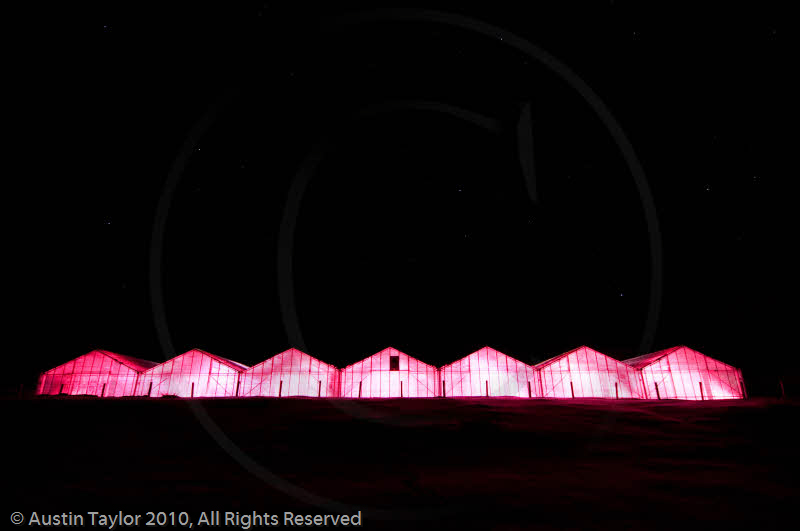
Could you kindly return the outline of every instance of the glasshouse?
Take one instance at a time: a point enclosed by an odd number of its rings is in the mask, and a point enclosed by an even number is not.
[[[320,361],[307,354],[296,349],[292,348],[272,357],[265,361],[251,367],[241,374],[241,380],[239,396],[268,396],[272,397],[295,396],[320,397],[338,397],[339,376],[340,370],[333,366]]]
[[[44,395],[62,394],[79,395],[114,396],[112,397],[129,396],[133,394],[140,374],[156,365],[156,363],[103,350],[93,350],[66,363],[45,372],[40,375],[37,387],[37,394]]]
[[[685,346],[678,346],[625,360],[626,363],[640,371],[641,378],[645,393],[643,398],[656,399],[672,398],[690,400],[733,399],[746,397],[741,370],[716,360]]]
[[[363,360],[342,369],[341,377],[340,396],[348,398],[426,397],[435,397],[439,395],[438,380],[438,369],[393,348],[387,348]]]
[[[440,369],[440,376],[442,388],[442,396],[451,397],[494,396],[537,397],[539,392],[538,376],[532,367],[507,355],[488,347],[485,347],[469,355]]]
[[[39,375],[36,391],[39,395],[84,395],[104,397],[142,396],[147,397],[314,397],[337,398],[475,397],[562,398],[667,399],[703,400],[747,398],[741,370],[685,346],[680,346],[619,361],[584,345],[532,366],[487,346],[439,369],[393,348],[388,348],[342,369],[323,362],[295,348],[291,348],[251,367],[198,349],[192,349],[160,364],[103,350],[94,350]]]
[[[220,357],[198,349],[192,349],[141,373],[135,395],[156,397],[167,396],[190,397],[228,397],[237,395],[240,374],[249,368],[237,362]]]
[[[644,398],[640,376],[634,368],[586,346],[583,346],[544,361],[534,366],[540,378],[540,396],[544,398],[575,398],[582,397],[605,398]]]

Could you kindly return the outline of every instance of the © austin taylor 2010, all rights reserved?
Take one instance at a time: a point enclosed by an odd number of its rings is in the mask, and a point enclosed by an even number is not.
[[[343,514],[298,514],[290,512],[274,513],[245,513],[226,511],[203,511],[194,516],[187,512],[149,512],[134,514],[119,512],[115,514],[107,514],[95,511],[89,511],[85,513],[72,513],[50,514],[33,512],[26,516],[21,513],[12,513],[11,521],[16,525],[35,527],[98,527],[110,530],[128,527],[163,527],[206,528],[233,527],[245,530],[255,527],[325,527],[329,526],[358,527],[362,525],[361,511],[351,515]]]

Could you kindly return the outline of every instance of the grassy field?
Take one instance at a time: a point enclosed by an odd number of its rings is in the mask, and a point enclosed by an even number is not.
[[[195,520],[199,511],[321,514],[363,511],[363,527],[452,528],[674,528],[783,528],[782,519],[792,517],[800,500],[798,446],[793,431],[798,426],[800,402],[767,400],[700,402],[654,401],[475,399],[403,399],[358,401],[305,399],[94,399],[85,396],[2,401],[5,412],[7,512],[188,511]]]

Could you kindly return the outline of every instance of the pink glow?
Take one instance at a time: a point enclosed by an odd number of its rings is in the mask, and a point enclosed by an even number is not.
[[[660,399],[673,398],[691,400],[732,399],[744,398],[741,383],[741,372],[737,369],[684,346],[680,346],[626,360],[627,363],[639,369],[646,388],[646,397],[650,399]]]
[[[440,369],[440,377],[443,387],[443,397],[494,396],[537,397],[539,393],[538,375],[532,367],[489,347],[485,347],[459,360]]]
[[[194,349],[175,357],[148,370],[141,375],[136,390],[135,395],[158,397],[169,395],[184,397],[236,397],[240,374],[246,370],[248,366],[196,349]]]
[[[387,348],[376,354],[349,366],[342,370],[340,396],[350,398],[427,397],[435,397],[439,395],[438,376],[438,369],[393,348]]]
[[[322,362],[296,349],[292,348],[276,355],[269,359],[250,368],[241,374],[241,383],[239,396],[269,396],[273,397],[284,396],[331,397],[338,396],[339,377],[340,369]]]
[[[156,365],[155,363],[117,354],[103,350],[94,350],[55,368],[45,372],[40,375],[37,387],[37,394],[44,395],[52,395],[62,393],[70,395],[91,395],[111,397],[129,396],[133,394],[139,374],[144,371]]]
[[[36,391],[39,395],[152,396],[208,397],[291,396],[361,398],[394,397],[465,397],[498,396],[529,398],[570,398],[575,397],[709,400],[745,398],[742,371],[684,346],[675,347],[620,362],[588,347],[583,346],[533,366],[528,365],[487,346],[457,361],[438,369],[391,347],[341,370],[295,349],[290,349],[252,367],[195,349],[160,364],[102,350],[95,350],[41,374]]]
[[[583,346],[540,363],[533,367],[538,371],[541,381],[541,396],[545,398],[576,398],[583,397],[606,398],[644,398],[642,388],[640,375],[634,368],[590,348]]]

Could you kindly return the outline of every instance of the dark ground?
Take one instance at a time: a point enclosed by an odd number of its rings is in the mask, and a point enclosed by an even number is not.
[[[647,528],[680,526],[707,529],[741,527],[769,529],[791,515],[800,496],[796,439],[791,435],[800,411],[798,402],[761,399],[716,402],[571,400],[567,401],[409,399],[358,401],[301,399],[203,400],[91,399],[75,397],[5,401],[7,512],[156,511],[189,511],[193,518],[202,510],[280,513],[294,509],[311,514],[363,511],[364,527],[440,528],[444,527]],[[200,407],[254,461],[294,486],[356,508],[313,509],[248,472],[216,443],[192,413],[192,403]]]

